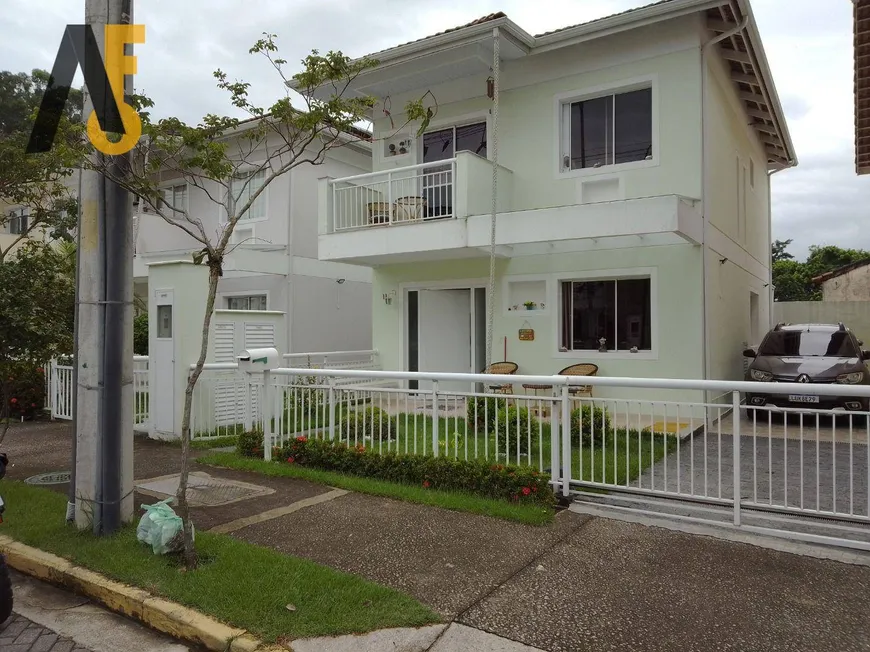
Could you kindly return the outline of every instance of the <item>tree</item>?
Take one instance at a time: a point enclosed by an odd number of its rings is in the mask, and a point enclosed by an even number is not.
[[[777,241],[772,244],[772,277],[775,290],[774,295],[776,301],[817,301],[822,299],[822,290],[812,279],[826,273],[855,262],[870,259],[870,252],[862,250],[846,249],[832,245],[820,246],[814,245],[809,247],[809,254],[805,262],[795,261],[793,256],[785,251],[791,240]]]
[[[36,367],[59,355],[69,355],[72,351],[72,341],[75,310],[75,284],[67,272],[70,262],[62,250],[38,242],[29,242],[22,245],[13,257],[0,264],[0,378],[0,414],[3,418],[0,427],[0,443],[5,436],[9,426],[11,391],[12,384],[25,366]]]
[[[377,63],[370,59],[353,60],[337,51],[321,55],[315,50],[302,61],[302,71],[288,78],[284,71],[286,61],[277,57],[276,35],[266,33],[249,51],[265,57],[279,76],[284,94],[268,108],[255,105],[248,97],[249,83],[229,81],[227,75],[219,70],[214,73],[218,87],[229,92],[231,104],[251,116],[246,121],[209,114],[195,127],[173,117],[152,121],[149,114],[143,114],[143,135],[121,172],[104,157],[95,155],[88,164],[142,199],[151,211],[189,235],[203,248],[193,256],[194,263],[208,265],[208,287],[200,353],[186,387],[182,423],[182,466],[177,498],[178,511],[184,522],[184,558],[187,568],[194,568],[197,562],[187,500],[190,448],[190,421],[193,392],[205,364],[217,288],[234,229],[263,192],[273,181],[301,165],[319,165],[330,151],[370,136],[356,126],[368,120],[376,99],[367,96],[359,97],[346,93],[351,83],[359,74]],[[159,194],[159,181],[174,176],[219,206],[226,219],[218,233],[210,233],[198,216],[190,213],[185,206],[172,205]],[[405,110],[406,121],[427,120],[434,112],[420,100],[408,103]],[[288,89],[291,83],[300,91],[305,106],[294,107]],[[133,97],[138,109],[152,108],[153,102],[139,94]],[[326,99],[313,98],[314,89],[330,89]]]
[[[54,148],[49,152],[27,155],[26,150],[34,120],[50,74],[38,68],[29,75],[22,73],[0,72],[0,204],[16,208],[15,214],[4,210],[0,215],[0,228],[9,226],[11,220],[15,220],[15,238],[0,248],[0,264],[20,244],[44,231],[52,239],[67,238],[76,225],[77,201],[70,183],[75,168],[79,167],[86,151],[81,120],[82,92],[72,88],[65,113],[60,122]]]
[[[794,258],[792,254],[786,252],[786,248],[792,243],[792,239],[786,240],[775,240],[772,245],[772,252],[771,254],[772,262],[775,263],[781,260],[791,260]]]

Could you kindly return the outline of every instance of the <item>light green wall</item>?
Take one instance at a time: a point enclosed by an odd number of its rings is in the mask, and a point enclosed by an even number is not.
[[[600,366],[599,375],[675,378],[700,378],[702,373],[701,275],[700,248],[689,245],[677,245],[542,256],[530,256],[498,261],[495,300],[493,360],[503,359],[504,336],[508,336],[507,358],[518,363],[521,373],[550,375],[575,362],[594,362]],[[550,290],[548,299],[551,303],[556,294],[557,276],[595,271],[605,278],[609,270],[641,267],[657,269],[658,359],[617,358],[613,355],[590,352],[563,357],[558,353],[555,325],[559,307],[554,303],[548,306],[548,315],[523,313],[504,314],[503,278],[530,275],[547,275]],[[385,370],[405,369],[403,322],[405,313],[403,284],[476,280],[485,286],[488,275],[488,258],[395,265],[376,268],[373,275],[373,340]],[[600,389],[595,394],[602,396],[640,396],[646,393]],[[528,327],[535,329],[535,340],[530,342],[518,340],[518,329]],[[381,295],[396,291],[396,297],[390,306],[385,305]]]
[[[697,198],[701,196],[700,155],[700,55],[697,47],[650,58],[643,59],[511,89],[511,67],[505,69],[505,89],[500,95],[499,124],[499,163],[512,171],[512,209],[521,210],[578,204],[578,177],[556,177],[556,165],[561,155],[561,147],[557,145],[556,96],[623,82],[649,75],[655,75],[658,101],[659,166],[620,171],[625,199],[671,194]],[[470,99],[440,104],[432,128],[447,127],[456,122],[485,119],[492,103],[485,95]],[[519,62],[516,66],[524,66],[523,77],[534,73],[529,67],[537,66],[543,71],[549,66],[564,65],[564,60],[578,54],[572,47],[555,55],[542,55],[533,62]],[[413,164],[418,161],[382,159],[376,146],[373,162],[375,170]],[[385,138],[391,133],[389,121],[379,120],[376,124],[376,138]],[[612,169],[603,168],[600,175],[584,176],[584,180],[612,176]],[[418,158],[421,162],[422,143],[418,142]]]

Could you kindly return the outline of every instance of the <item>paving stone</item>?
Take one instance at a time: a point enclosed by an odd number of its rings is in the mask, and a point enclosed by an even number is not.
[[[78,645],[74,641],[61,636],[49,629],[37,624],[15,613],[5,626],[0,626],[0,651],[5,652],[93,652],[88,649]]]

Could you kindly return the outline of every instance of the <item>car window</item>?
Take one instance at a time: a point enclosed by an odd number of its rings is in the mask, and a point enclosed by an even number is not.
[[[766,336],[759,349],[758,355],[777,356],[812,356],[855,357],[859,355],[854,342],[847,332],[837,331],[833,332],[815,331],[773,331]]]

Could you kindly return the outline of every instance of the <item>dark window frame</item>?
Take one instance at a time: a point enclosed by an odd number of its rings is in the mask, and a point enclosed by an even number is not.
[[[605,336],[608,353],[630,353],[632,346],[637,346],[637,352],[648,354],[655,351],[653,303],[655,299],[655,288],[652,275],[639,275],[593,278],[559,279],[559,323],[558,339],[560,352],[599,352],[598,338]],[[595,335],[586,338],[585,345],[578,346],[577,308],[574,304],[579,294],[591,302],[598,302],[597,313],[598,324],[593,328]],[[646,305],[641,307],[640,311],[628,312],[630,321],[621,322],[620,312],[625,316],[624,303],[627,293],[633,290],[642,294]],[[591,330],[588,322],[578,330]],[[623,289],[623,301],[620,300],[620,284]],[[637,281],[646,282],[638,287]]]
[[[655,83],[651,80],[633,85],[613,88],[599,93],[566,98],[561,100],[559,116],[560,128],[560,172],[564,174],[604,168],[611,169],[621,166],[655,161],[657,157],[657,120]],[[641,93],[648,93],[648,140],[643,141],[644,147],[638,149],[636,154],[618,154],[618,128],[620,120],[619,97]],[[578,117],[585,123],[584,108],[589,108],[594,116],[595,108],[606,110],[597,117],[604,117],[604,127],[608,132],[603,140],[604,152],[592,152],[587,154],[584,141],[587,136],[581,126],[579,152],[575,152],[574,133],[578,126],[574,124],[574,119]],[[631,156],[626,160],[616,160],[621,157]]]

